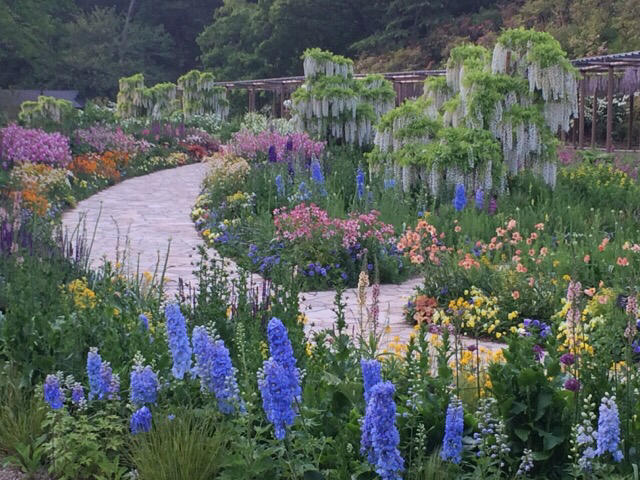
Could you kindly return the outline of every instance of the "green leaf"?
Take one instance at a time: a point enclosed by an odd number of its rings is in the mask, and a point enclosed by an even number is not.
[[[528,439],[530,434],[530,430],[522,428],[515,428],[514,431],[515,433],[521,441],[526,442]]]
[[[551,433],[548,433],[544,435],[543,446],[546,451],[550,451],[551,450],[558,445],[563,442],[564,438],[563,436],[557,436]]]
[[[322,474],[322,473],[316,470],[311,471],[310,469],[309,471],[305,471],[304,474],[303,479],[306,480],[325,480],[325,478]]]

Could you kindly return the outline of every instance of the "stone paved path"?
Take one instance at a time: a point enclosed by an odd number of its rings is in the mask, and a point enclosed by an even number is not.
[[[80,202],[76,208],[65,213],[62,219],[64,227],[71,232],[83,221],[90,241],[95,228],[95,238],[91,252],[91,263],[94,267],[99,266],[103,258],[120,262],[129,274],[147,271],[153,273],[158,265],[158,271],[162,270],[169,242],[170,246],[165,277],[167,294],[172,295],[177,291],[179,277],[188,283],[196,285],[192,263],[195,258],[195,247],[202,242],[190,218],[190,212],[200,191],[201,183],[207,171],[207,164],[193,164],[126,180],[91,197]],[[400,285],[381,285],[379,300],[381,329],[388,325],[390,329],[381,341],[385,346],[397,336],[401,342],[406,342],[412,329],[403,319],[402,310],[413,290],[421,282],[417,279],[412,279]],[[329,291],[305,293],[301,295],[301,308],[309,320],[307,327],[310,331],[332,326],[335,317],[332,311],[335,292]],[[349,332],[357,332],[360,318],[355,288],[345,291],[343,300],[347,305],[345,311]],[[492,344],[485,344],[490,348],[497,348]]]

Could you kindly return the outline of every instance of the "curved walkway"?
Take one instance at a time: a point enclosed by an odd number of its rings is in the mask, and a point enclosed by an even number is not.
[[[200,163],[156,172],[148,175],[126,180],[79,203],[76,208],[65,213],[61,221],[69,233],[83,223],[89,241],[94,237],[90,260],[94,267],[99,266],[103,258],[119,263],[126,273],[161,272],[168,252],[165,282],[167,294],[172,295],[178,292],[178,279],[196,286],[197,282],[192,272],[196,246],[202,243],[189,214],[201,189],[201,183],[207,171],[207,165]],[[383,344],[387,346],[391,342],[406,342],[412,329],[404,320],[402,310],[413,290],[421,282],[415,278],[400,285],[381,285],[379,294],[380,330],[385,330]],[[313,330],[331,327],[334,321],[333,305],[335,292],[331,291],[301,293],[300,299],[301,311],[308,317],[307,330]],[[366,331],[369,326],[360,324],[360,310],[358,305],[356,288],[345,291],[343,301],[346,305],[345,315],[349,333],[359,334],[362,328]],[[369,304],[372,291],[367,291]],[[235,266],[230,262],[231,270]]]

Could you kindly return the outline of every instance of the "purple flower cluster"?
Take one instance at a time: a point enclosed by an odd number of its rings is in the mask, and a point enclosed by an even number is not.
[[[99,153],[103,153],[108,150],[131,153],[141,152],[147,150],[150,146],[149,142],[136,140],[133,136],[125,133],[119,128],[114,129],[110,127],[102,125],[96,125],[86,129],[80,129],[75,132],[75,140],[77,144],[89,147],[93,151]]]
[[[65,167],[71,160],[71,152],[68,138],[60,133],[48,133],[39,129],[29,129],[13,124],[0,129],[0,158],[3,168],[8,168],[14,164],[23,163],[36,163],[45,164],[55,167]]]
[[[455,192],[453,200],[453,205],[457,212],[462,211],[465,207],[467,203],[466,193],[464,184],[457,184],[455,188]]]
[[[191,356],[192,352],[187,332],[185,319],[181,312],[178,304],[170,304],[165,307],[166,325],[169,347],[171,351],[173,361],[172,374],[177,379],[182,379],[191,367]]]
[[[235,412],[237,407],[242,409],[235,373],[229,352],[222,340],[213,341],[201,325],[194,328],[192,339],[193,348],[196,359],[194,370],[201,382],[202,389],[215,394],[221,413],[229,414]]]
[[[110,400],[118,398],[119,389],[120,387],[118,375],[113,375],[109,362],[103,362],[98,352],[97,348],[91,348],[87,357],[87,372],[89,380],[89,401],[95,398],[102,399],[106,399]]]
[[[149,432],[151,429],[152,415],[149,409],[145,405],[132,414],[130,421],[130,429],[132,434],[137,434],[143,432]]]
[[[44,385],[44,397],[45,401],[49,404],[52,409],[59,409],[63,407],[64,398],[58,377],[52,374],[48,374],[46,378]]]
[[[159,385],[158,379],[156,374],[149,365],[143,367],[141,363],[137,363],[131,371],[130,380],[130,399],[133,404],[137,406],[141,406],[147,404],[156,404]]]
[[[361,426],[361,454],[367,455],[368,462],[375,466],[377,472],[383,480],[401,480],[400,472],[404,469],[404,462],[398,449],[399,441],[399,433],[395,424],[396,408],[393,397],[396,390],[392,382],[379,382],[371,388],[369,400],[367,404],[365,416]]]
[[[259,374],[258,383],[262,398],[264,410],[269,421],[274,425],[275,437],[280,440],[284,439],[286,435],[286,428],[294,423],[296,414],[294,403],[300,399],[301,391],[299,373],[291,344],[285,327],[279,319],[274,317],[270,320],[267,330],[267,335],[271,357],[264,362],[262,370]]]
[[[541,338],[545,338],[551,334],[551,327],[546,323],[540,321],[536,319],[526,319],[523,321],[526,336],[530,336],[532,334],[538,334]]]
[[[605,395],[602,399],[599,409],[598,427],[596,438],[597,442],[596,455],[600,456],[608,452],[612,455],[614,461],[619,462],[623,459],[623,453],[619,447],[620,437],[620,424],[618,410],[614,396]]]
[[[233,135],[233,138],[228,147],[233,154],[246,158],[255,159],[261,154],[266,156],[272,162],[282,162],[287,160],[291,156],[297,157],[301,156],[306,159],[313,157],[318,157],[323,153],[325,146],[325,142],[317,142],[312,140],[306,132],[294,133],[287,135],[280,134],[279,132],[266,130],[257,134],[255,134],[247,130],[241,130]]]

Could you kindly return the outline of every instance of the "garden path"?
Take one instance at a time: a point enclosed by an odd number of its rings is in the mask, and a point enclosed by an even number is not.
[[[103,258],[120,263],[125,273],[132,274],[147,272],[161,271],[170,241],[165,282],[167,294],[173,296],[178,290],[178,278],[188,284],[197,285],[196,279],[192,272],[197,255],[195,247],[202,242],[189,215],[200,191],[201,183],[207,171],[207,164],[200,163],[161,171],[130,179],[104,190],[81,202],[73,209],[64,214],[62,220],[64,228],[70,233],[83,223],[89,241],[95,235],[91,250],[90,262],[94,267],[99,266]],[[394,342],[406,342],[413,328],[403,320],[403,308],[415,287],[421,282],[417,279],[412,279],[400,285],[384,285],[380,287],[379,303],[381,328],[389,326],[382,340],[384,345]],[[335,292],[331,291],[301,293],[301,309],[308,319],[307,327],[308,331],[332,327],[335,316],[332,310]],[[359,331],[359,312],[356,289],[348,289],[342,299],[346,304],[345,315],[349,333]],[[487,343],[487,348],[497,348],[502,345]],[[235,265],[230,261],[227,266],[232,272]],[[370,300],[371,292],[370,287],[368,294]]]

